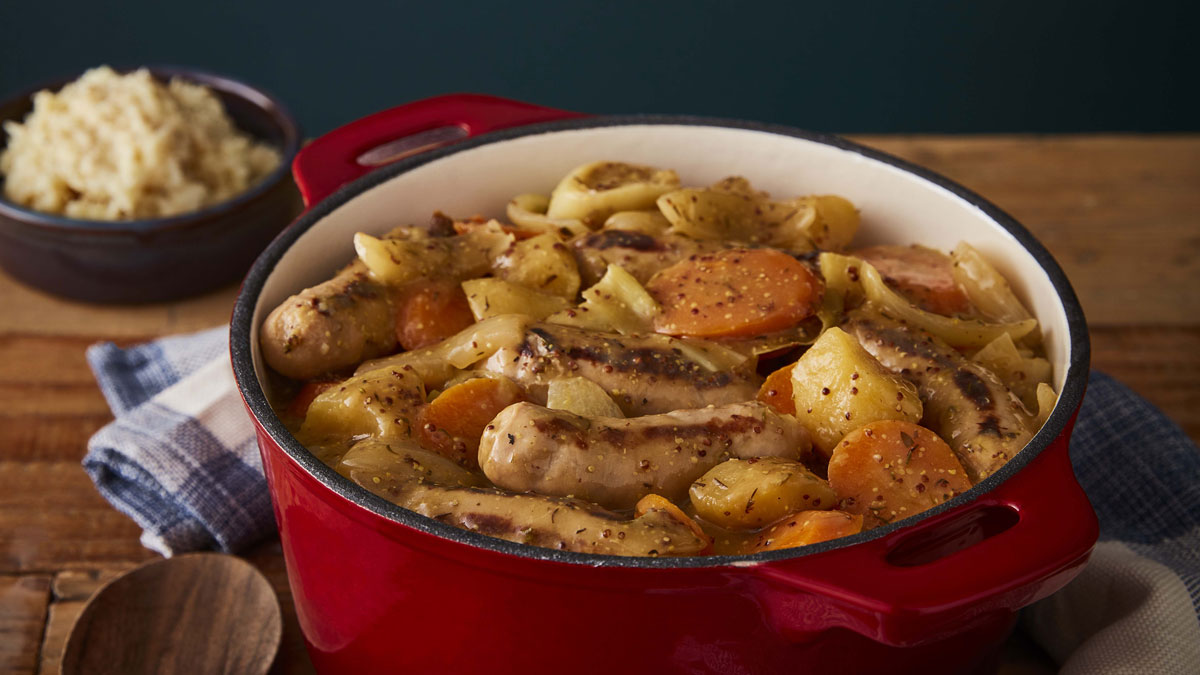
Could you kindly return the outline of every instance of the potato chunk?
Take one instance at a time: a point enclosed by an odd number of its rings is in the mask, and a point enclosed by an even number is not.
[[[580,287],[580,274],[574,257],[568,248],[556,234],[548,232],[534,237],[515,242],[495,260],[493,267],[497,277],[506,281],[528,287],[541,292],[559,296],[574,302]]]
[[[841,500],[840,508],[848,512],[863,515],[869,528],[918,514],[947,500],[971,487],[967,474],[950,447],[932,431],[911,423],[897,420],[886,420],[867,425],[848,434],[838,445],[829,464],[829,482]]]
[[[793,397],[797,418],[812,434],[814,447],[827,459],[844,435],[856,428],[878,420],[897,419],[916,423],[921,418],[923,410],[916,386],[886,369],[851,336],[837,327],[828,329],[797,362],[792,371]]]
[[[350,378],[323,391],[310,404],[303,424],[297,435],[302,444],[311,448],[324,460],[336,457],[348,450],[350,439],[370,437],[387,441],[410,438],[417,409],[425,403],[425,391],[422,380],[414,369],[383,367]]]
[[[729,529],[757,529],[799,510],[816,510],[833,508],[837,497],[828,483],[815,475],[799,462],[781,458],[757,458],[753,459],[731,459],[715,466],[691,485],[689,492],[690,500],[698,515],[711,523]]]

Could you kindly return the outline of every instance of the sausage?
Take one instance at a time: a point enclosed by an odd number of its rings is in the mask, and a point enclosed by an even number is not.
[[[950,316],[969,313],[971,309],[970,300],[954,277],[954,261],[942,252],[921,246],[880,245],[851,251],[850,255],[861,258],[874,266],[888,286],[893,288],[922,309],[933,313]]]
[[[357,443],[338,464],[337,470],[355,483],[393,503],[452,526],[511,541],[570,551],[616,555],[657,556],[698,555],[709,543],[697,535],[689,523],[678,519],[666,510],[654,510],[631,520],[582,500],[512,493],[485,487],[482,478],[439,455],[408,444],[368,440]]]
[[[306,380],[353,367],[361,361],[390,353],[397,348],[394,313],[390,292],[383,285],[371,278],[364,263],[356,260],[333,278],[290,297],[269,314],[262,327],[260,342],[267,364],[279,373],[292,378]]]
[[[491,250],[513,239],[496,225],[472,230],[457,237],[433,237],[424,229],[411,226],[398,227],[385,234],[370,247],[371,255],[384,258],[384,268],[402,278],[372,275],[363,261],[363,253],[333,278],[289,298],[268,316],[262,327],[260,342],[268,365],[281,374],[297,379],[311,379],[334,372],[351,369],[360,362],[392,353],[397,349],[396,318],[399,303],[395,301],[404,291],[404,284],[421,269],[430,268],[429,278],[456,282],[484,274],[489,269]],[[444,216],[436,213],[431,226],[438,232],[445,233]],[[401,246],[402,256],[388,245]]]
[[[679,235],[667,234],[657,236],[635,231],[612,229],[605,229],[578,236],[569,242],[578,264],[583,287],[591,286],[603,276],[609,264],[619,265],[644,285],[658,271],[692,255],[717,251],[732,247],[730,243],[706,240],[702,241]]]
[[[625,336],[554,324],[533,324],[526,329],[525,339],[517,345],[501,348],[485,362],[484,369],[509,377],[522,386],[533,401],[544,404],[549,381],[564,377],[585,377],[605,389],[628,416],[642,415],[753,400],[763,379],[753,371],[753,359],[735,369],[712,371],[670,346],[670,339],[663,336]]]
[[[503,488],[559,496],[576,496],[612,509],[632,508],[641,497],[654,492],[674,501],[684,498],[691,483],[727,458],[782,457],[797,460],[812,447],[807,431],[792,417],[779,414],[757,401],[708,408],[684,410],[635,418],[588,418],[528,403],[518,403],[505,408],[485,430],[480,445],[479,464],[490,481]]]
[[[1032,418],[1018,398],[992,373],[981,365],[967,359],[941,340],[925,332],[879,314],[859,309],[849,315],[845,328],[884,366],[916,383],[924,408],[923,425],[939,434],[956,453],[973,484],[991,475],[1023,448],[1032,437]]]

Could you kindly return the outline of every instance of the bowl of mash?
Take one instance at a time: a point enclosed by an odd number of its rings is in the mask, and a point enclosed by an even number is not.
[[[39,87],[0,103],[0,264],[15,279],[55,294],[88,301],[122,303],[159,301],[196,294],[239,279],[264,246],[302,210],[289,170],[300,140],[299,128],[282,103],[266,92],[225,77],[181,68],[148,68],[120,71],[101,66],[73,79]]]

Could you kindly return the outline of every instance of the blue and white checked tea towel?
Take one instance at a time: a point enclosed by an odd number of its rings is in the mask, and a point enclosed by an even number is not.
[[[1025,626],[1068,674],[1200,675],[1200,451],[1179,428],[1149,403],[1105,374],[1093,373],[1070,450],[1076,473],[1097,511],[1102,537],[1085,572],[1061,592],[1023,612]],[[116,419],[93,436],[83,463],[102,495],[143,527],[143,544],[165,555],[200,549],[240,550],[274,533],[275,525],[252,426],[235,387],[228,356],[226,327],[165,339],[123,350],[108,342],[90,347],[87,357]]]
[[[91,346],[86,355],[115,419],[91,437],[83,465],[102,495],[119,510],[133,518],[143,529],[142,544],[166,556],[194,550],[217,549],[233,553],[275,533],[275,523],[252,426],[236,388],[228,353],[228,327],[221,327],[190,335],[170,337],[123,350],[108,342]]]

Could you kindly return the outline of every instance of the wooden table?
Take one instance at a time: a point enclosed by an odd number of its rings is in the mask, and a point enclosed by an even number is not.
[[[1094,367],[1112,374],[1160,406],[1196,440],[1200,432],[1200,135],[1172,136],[1075,136],[863,137],[859,140],[936,170],[985,195],[1027,225],[1052,251],[1075,285],[1091,322]],[[100,339],[130,344],[160,336],[214,326],[227,321],[235,287],[183,302],[130,308],[93,307],[60,300],[23,287],[0,273],[0,526],[0,672],[56,673],[65,638],[85,601],[104,580],[155,555],[138,544],[139,528],[100,498],[79,465],[89,436],[112,418],[84,360],[84,348]],[[278,542],[270,542],[246,555],[274,582],[285,610],[285,641],[275,672],[310,672],[292,608]],[[1018,635],[1005,655],[1004,672],[1046,672],[1044,657]]]

